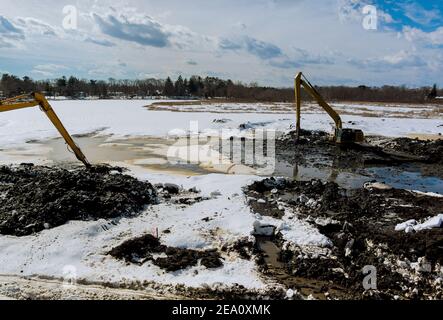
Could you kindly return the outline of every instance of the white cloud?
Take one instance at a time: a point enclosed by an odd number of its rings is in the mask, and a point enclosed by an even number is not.
[[[403,10],[404,15],[416,23],[429,26],[431,24],[435,22],[440,23],[443,18],[439,10],[435,9],[428,10],[422,7],[419,3],[415,2],[409,2],[401,3],[397,3]]]
[[[334,63],[334,58],[323,55],[316,54],[300,48],[293,48],[291,52],[290,51],[290,56],[282,56],[281,58],[272,60],[270,64],[275,67],[284,69],[295,68],[299,68],[310,65],[329,65]]]
[[[413,42],[415,41],[424,43],[426,45],[439,46],[443,46],[443,27],[440,27],[433,31],[429,32],[425,32],[419,29],[407,26],[403,28],[403,33],[406,39]]]
[[[93,36],[85,36],[84,41],[87,42],[102,46],[107,47],[113,47],[117,45],[111,41],[104,39],[97,38]]]
[[[180,49],[186,49],[193,48],[206,49],[209,47],[214,48],[216,40],[206,36],[197,34],[185,26],[177,25],[170,25],[161,23],[146,14],[135,13],[129,9],[120,13],[113,11],[106,14],[92,13],[92,17],[102,33],[107,36],[116,39],[135,43],[142,46],[161,48],[173,47]]]
[[[0,36],[0,48],[12,48],[14,46],[13,43],[12,43],[6,39],[2,38],[2,36]]]
[[[162,25],[148,16],[136,17],[127,17],[123,15],[113,15],[109,14],[106,16],[101,16],[97,14],[93,14],[94,19],[102,32],[111,37],[137,43],[144,46],[161,47],[166,47],[170,45],[169,38],[171,35]]]
[[[374,0],[338,0],[338,12],[339,18],[342,23],[353,22],[361,23],[365,15],[363,12],[364,7],[368,5],[374,5]],[[388,24],[395,22],[394,18],[388,13],[384,11],[379,7],[375,6],[377,10],[377,14],[378,22]]]
[[[9,20],[5,17],[0,15],[0,35],[1,35],[8,38],[15,39],[23,39],[23,31],[18,28]]]
[[[385,71],[394,69],[413,68],[419,68],[426,67],[427,65],[426,61],[420,56],[415,53],[406,51],[401,51],[393,54],[380,57],[358,60],[350,59],[349,62],[353,65],[363,68],[367,68],[376,71]]]
[[[30,17],[19,17],[12,19],[7,19],[6,17],[0,16],[0,48],[5,47],[14,47],[19,42],[24,42],[28,39],[31,41],[39,36],[46,37],[54,37],[60,39],[65,39],[73,41],[82,41],[106,47],[111,47],[116,45],[114,43],[100,36],[96,36],[85,30],[71,30],[67,31],[60,27],[57,27],[38,19]],[[15,43],[11,41],[13,39]]]
[[[18,28],[22,29],[26,35],[33,35],[54,36],[58,36],[61,32],[60,28],[54,27],[38,19],[30,17],[19,17],[13,20],[18,27]]]
[[[11,21],[5,17],[0,15],[0,48],[11,48],[16,46],[17,42],[24,40],[25,38],[23,31],[18,28],[14,25],[12,21]]]
[[[275,58],[283,55],[282,49],[275,45],[271,43],[260,40],[248,36],[244,36],[236,39],[221,39],[219,43],[219,47],[223,50],[232,50],[234,51],[243,50],[263,60]]]
[[[395,84],[409,84],[439,82],[443,69],[440,62],[443,26],[429,33],[407,26],[401,33],[387,29],[393,17],[378,9],[380,25],[379,30],[367,31],[362,26],[362,4],[373,4],[374,0],[329,0],[295,1],[287,0],[203,1],[198,3],[172,0],[166,2],[130,0],[113,9],[108,6],[116,2],[111,0],[81,0],[75,1],[79,11],[78,30],[66,31],[61,26],[63,16],[56,0],[40,1],[32,0],[16,8],[12,6],[2,8],[0,24],[0,67],[22,76],[31,72],[26,69],[28,65],[62,64],[70,68],[51,72],[72,73],[79,77],[125,77],[132,78],[145,74],[155,74],[162,78],[171,75],[200,73],[204,76],[210,73],[241,81],[282,86],[291,85],[294,72],[300,69],[308,73],[320,84],[344,83],[379,84],[381,80]],[[49,77],[50,69],[36,68],[35,77]],[[121,61],[129,66],[123,67]]]
[[[89,67],[87,73],[89,77],[106,79],[111,78],[128,78],[129,74],[129,70],[128,65],[126,62],[119,60],[115,61],[111,61],[101,64],[96,64]]]
[[[61,72],[69,69],[65,66],[56,64],[42,64],[40,65],[36,65],[31,72],[36,75],[46,77],[52,77],[57,75]]]

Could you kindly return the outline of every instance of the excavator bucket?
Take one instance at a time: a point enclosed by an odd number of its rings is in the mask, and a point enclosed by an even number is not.
[[[361,143],[365,141],[365,137],[363,131],[358,129],[350,129],[344,128],[346,129],[340,128],[342,129],[336,129],[335,132],[334,141],[338,144],[344,145],[343,144]]]

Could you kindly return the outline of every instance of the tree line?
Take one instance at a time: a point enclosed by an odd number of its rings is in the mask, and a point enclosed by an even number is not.
[[[102,80],[82,79],[72,76],[49,80],[34,80],[27,76],[20,78],[13,75],[3,74],[0,81],[0,97],[10,97],[34,91],[44,92],[47,96],[63,96],[74,99],[95,97],[100,99],[117,98],[139,98],[160,97],[189,98],[219,98],[244,101],[290,102],[294,100],[294,88],[277,88],[260,86],[255,83],[247,84],[230,80],[225,80],[215,77],[207,77],[193,76],[188,79],[180,76],[174,81],[169,77],[165,79],[121,80],[111,78],[106,81]],[[437,86],[417,88],[408,88],[404,86],[393,86],[371,87],[362,85],[357,87],[339,86],[328,86],[316,87],[327,101],[357,101],[380,102],[399,102],[422,103],[435,99],[438,95]],[[302,91],[304,101],[312,98]]]

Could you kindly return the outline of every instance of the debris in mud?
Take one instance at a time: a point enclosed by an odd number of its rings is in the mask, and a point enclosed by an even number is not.
[[[242,130],[256,129],[257,128],[264,127],[272,123],[272,121],[254,122],[256,123],[253,123],[248,121],[245,123],[243,123],[239,125],[239,129]]]
[[[182,187],[178,185],[170,183],[160,183],[155,185],[159,197],[167,202],[185,206],[190,205],[210,199],[209,197],[205,197],[201,196],[201,192],[195,187],[186,190]]]
[[[250,260],[253,255],[255,250],[254,248],[254,244],[255,240],[253,238],[249,237],[244,237],[239,239],[233,243],[230,244],[226,244],[220,249],[224,252],[230,252],[232,251],[237,253],[241,258],[246,260]]]
[[[0,166],[0,194],[2,200],[0,204],[0,234],[22,236],[59,226],[70,220],[91,220],[135,215],[141,212],[147,205],[158,203],[156,189],[148,182],[140,181],[130,176],[122,174],[122,168],[102,166],[95,167],[91,169],[81,168],[70,170],[54,167],[35,166],[31,164],[23,164],[19,166]]]
[[[217,123],[224,124],[232,121],[232,120],[224,118],[220,119],[215,119],[214,118],[213,123]]]
[[[426,220],[421,223],[418,222],[414,219],[409,220],[405,222],[398,224],[395,228],[396,231],[405,231],[406,233],[417,232],[424,230],[427,230],[435,228],[441,228],[443,225],[443,214],[440,214],[436,216]]]
[[[109,254],[114,257],[128,262],[142,265],[147,261],[152,261],[153,264],[169,272],[185,269],[192,266],[196,266],[199,262],[207,268],[220,268],[223,264],[220,255],[216,250],[207,250],[201,251],[189,249],[169,247],[161,244],[159,240],[153,236],[148,234],[135,239],[131,239],[112,249]]]
[[[433,140],[424,140],[405,138],[397,138],[385,142],[380,145],[384,148],[387,148],[398,151],[407,153],[418,156],[425,156],[428,163],[433,164],[443,164],[443,139]]]
[[[330,163],[336,168],[343,168],[358,167],[376,165],[399,165],[409,163],[439,163],[443,156],[443,140],[439,140],[432,142],[418,142],[414,143],[415,140],[407,138],[393,139],[384,139],[383,143],[376,144],[363,144],[337,145],[331,142],[329,133],[319,131],[312,131],[302,130],[298,142],[295,141],[296,132],[291,132],[285,135],[276,141],[276,152],[278,157],[290,163],[307,164],[313,164],[320,167]]]
[[[255,212],[264,215],[270,210],[266,207],[282,204],[294,210],[289,211],[313,225],[333,242],[333,248],[321,248],[312,251],[286,243],[278,233],[272,240],[280,249],[279,258],[284,267],[276,267],[275,278],[284,284],[297,285],[302,278],[304,285],[321,282],[324,288],[317,288],[319,294],[326,290],[335,297],[359,298],[392,298],[397,297],[409,299],[422,298],[443,298],[441,284],[443,280],[443,228],[425,229],[408,233],[396,231],[397,224],[414,219],[418,221],[433,221],[431,217],[439,217],[443,210],[443,197],[436,197],[387,187],[380,184],[369,184],[365,187],[354,190],[348,190],[341,188],[335,183],[317,180],[305,181],[279,180],[278,187],[274,178],[256,182],[248,187],[246,191],[247,196],[259,197],[266,200],[267,205],[263,208],[253,206]],[[366,291],[363,287],[364,274],[362,270],[366,266],[374,266],[377,271],[377,290]],[[283,269],[286,276],[279,276]],[[417,267],[425,264],[426,268]]]
[[[162,188],[170,194],[178,194],[180,191],[180,187],[178,185],[170,183],[166,183],[164,184],[163,184]]]
[[[273,236],[276,230],[276,227],[272,225],[267,224],[263,224],[259,221],[255,221],[253,224],[254,231],[253,229],[253,235],[260,236]]]

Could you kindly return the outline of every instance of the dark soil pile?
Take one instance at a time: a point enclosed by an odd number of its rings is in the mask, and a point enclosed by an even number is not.
[[[114,257],[131,263],[140,264],[140,265],[148,261],[152,261],[154,265],[156,265],[169,272],[185,269],[185,268],[197,265],[199,260],[202,265],[208,268],[220,268],[223,264],[220,255],[216,250],[210,250],[200,251],[188,249],[170,247],[160,244],[160,240],[149,234],[137,238],[128,240],[119,246],[112,249],[109,254]],[[166,254],[166,257],[160,257],[154,258],[153,254]]]
[[[295,138],[295,132],[291,132],[276,141],[276,154],[278,159],[291,163],[296,163],[300,165],[307,165],[318,167],[332,166],[336,168],[341,168],[345,169],[377,165],[399,165],[407,163],[429,163],[437,158],[438,155],[442,155],[441,150],[433,148],[431,144],[423,146],[421,150],[415,150],[405,147],[408,144],[388,143],[382,147],[368,144],[364,145],[355,144],[345,145],[337,145],[330,141],[330,136],[327,132],[302,130],[298,142]],[[406,142],[415,140],[404,138]],[[397,148],[392,147],[398,145]]]
[[[429,140],[423,141],[423,140],[404,138],[397,138],[383,144],[384,147],[398,151],[407,153],[412,154],[418,156],[426,156],[426,162],[434,164],[443,164],[443,139],[435,140],[436,141]]]
[[[403,190],[392,189],[362,188],[350,191],[340,188],[337,184],[318,180],[303,182],[278,179],[267,179],[251,185],[246,191],[251,197],[267,199],[266,204],[253,210],[263,214],[267,213],[266,206],[275,206],[276,199],[287,206],[292,207],[299,217],[312,223],[333,242],[332,257],[319,256],[311,257],[289,250],[282,250],[280,258],[291,277],[302,277],[315,280],[321,280],[343,289],[348,297],[364,298],[366,293],[362,285],[365,276],[362,272],[363,267],[368,265],[377,267],[378,290],[375,298],[391,298],[395,296],[411,298],[442,297],[433,284],[438,272],[439,265],[443,264],[443,228],[433,229],[410,233],[395,230],[396,225],[410,219],[423,220],[443,212],[443,198],[426,196]],[[398,272],[397,261],[404,261],[411,272],[410,264],[424,258],[431,271],[420,274],[412,281]],[[282,246],[278,235],[274,240],[276,244]],[[388,260],[393,260],[393,265],[385,264]]]
[[[89,220],[137,215],[148,205],[157,203],[157,194],[155,189],[150,183],[141,181],[127,175],[122,174],[122,169],[103,166],[88,169],[84,168],[71,170],[53,167],[36,166],[24,164],[16,167],[0,166],[0,234],[23,236],[61,225],[70,220]]]

